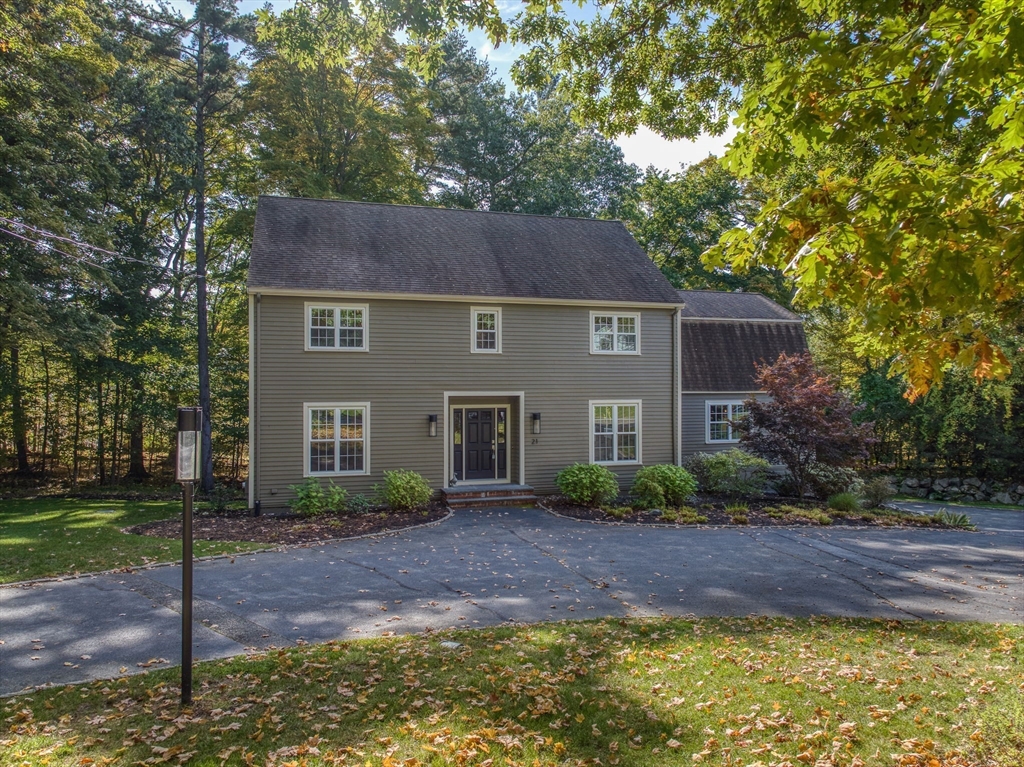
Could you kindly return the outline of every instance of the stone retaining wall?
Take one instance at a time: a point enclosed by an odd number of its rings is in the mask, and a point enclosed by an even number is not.
[[[1024,506],[1024,483],[1013,482],[1005,483],[987,481],[972,477],[963,479],[957,478],[923,479],[907,478],[899,486],[899,493],[924,499],[967,503],[980,501]]]

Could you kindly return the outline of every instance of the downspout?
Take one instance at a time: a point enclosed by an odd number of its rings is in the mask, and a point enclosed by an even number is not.
[[[673,458],[676,466],[681,466],[682,458],[681,452],[682,438],[682,426],[680,394],[681,358],[681,310],[678,306],[673,313],[673,354],[672,387],[672,407],[674,428],[673,443]]]

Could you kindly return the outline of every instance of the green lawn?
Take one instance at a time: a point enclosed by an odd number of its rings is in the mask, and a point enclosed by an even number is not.
[[[98,571],[181,559],[181,540],[123,534],[121,528],[145,522],[181,516],[181,501],[160,501],[154,502],[39,498],[0,501],[0,584],[43,577]],[[194,555],[198,556],[245,551],[267,547],[258,543],[194,541]]]
[[[752,764],[885,765],[964,765],[950,751],[1010,767],[1023,763],[1024,628],[1020,626],[826,619],[603,620],[328,643],[197,665],[194,706],[179,710],[176,669],[26,695],[0,703],[0,767],[158,764],[416,767],[423,765],[510,766]]]

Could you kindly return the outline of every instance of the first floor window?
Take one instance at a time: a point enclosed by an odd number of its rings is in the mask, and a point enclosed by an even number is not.
[[[707,402],[707,442],[739,442],[739,434],[735,426],[734,422],[746,417],[749,412],[748,407],[742,402]]]
[[[639,314],[613,314],[591,313],[592,331],[592,349],[593,353],[624,354],[639,354]]]
[[[361,351],[366,350],[366,306],[327,306],[307,305],[307,350],[350,350]]]
[[[367,474],[367,454],[368,402],[351,405],[312,405],[306,407],[308,455],[307,471],[309,475],[326,474]]]
[[[591,404],[592,434],[592,463],[635,463],[640,461],[640,402],[601,402]]]

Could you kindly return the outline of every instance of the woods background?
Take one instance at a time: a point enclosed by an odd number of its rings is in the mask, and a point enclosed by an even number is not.
[[[801,277],[769,263],[743,262],[743,270],[700,258],[729,231],[756,231],[770,201],[807,183],[822,167],[822,154],[739,178],[713,158],[671,173],[628,165],[617,145],[597,130],[598,120],[576,122],[571,92],[556,80],[508,89],[458,32],[447,32],[425,63],[398,27],[381,30],[369,16],[355,26],[310,23],[301,13],[239,15],[229,0],[200,1],[191,15],[127,0],[13,0],[0,10],[0,465],[6,483],[82,485],[167,481],[176,407],[209,401],[213,465],[218,483],[238,483],[246,477],[248,390],[246,269],[256,198],[265,193],[585,217],[621,218],[675,286],[688,288],[759,291],[804,315],[815,359],[852,393],[877,436],[869,463],[888,469],[1009,479],[1024,475],[1024,318],[1002,314],[988,334],[1013,371],[1001,379],[975,375],[978,366],[954,365],[926,392],[909,401],[904,367],[849,332],[861,319],[842,297],[806,302],[797,290]],[[208,367],[209,391],[201,391],[202,366]],[[372,46],[359,36],[372,28]]]

